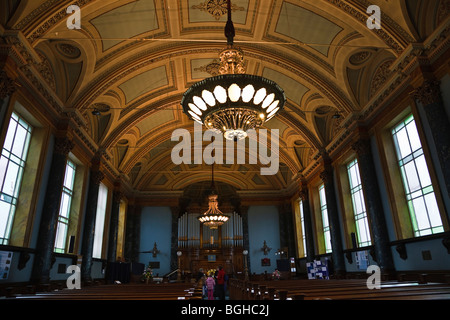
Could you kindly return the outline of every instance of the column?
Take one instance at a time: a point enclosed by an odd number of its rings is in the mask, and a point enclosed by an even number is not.
[[[131,200],[128,206],[127,212],[126,225],[126,230],[125,251],[124,255],[127,262],[139,262],[139,249],[140,227],[140,207],[138,206]]]
[[[99,187],[101,182],[104,178],[104,174],[100,170],[100,165],[99,167],[100,160],[97,158],[95,165],[90,170],[90,174],[88,191],[84,221],[84,225],[81,252],[82,258],[81,275],[82,281],[91,281],[91,269],[93,260],[92,256],[93,252],[93,247],[96,215],[98,199]]]
[[[417,87],[413,93],[413,97],[422,104],[424,112],[425,112],[437,152],[437,156],[441,167],[444,181],[446,188],[447,195],[450,196],[450,138],[450,127],[449,116],[445,110],[440,88],[440,82],[438,81],[425,79],[421,85],[422,86]]]
[[[280,248],[288,247],[288,254],[287,258],[294,257],[296,256],[295,246],[294,227],[294,223],[295,223],[292,212],[292,207],[290,203],[285,203],[282,205],[278,206],[279,216],[280,241]]]
[[[334,274],[339,277],[345,274],[345,264],[343,250],[340,221],[334,183],[333,174],[333,168],[331,164],[331,159],[329,159],[328,155],[324,154],[323,156],[324,160],[324,171],[319,175],[324,183],[326,200],[327,202],[327,209],[330,228],[331,243],[332,249],[332,257],[334,270]]]
[[[117,241],[119,222],[119,215],[120,205],[123,194],[120,190],[114,190],[113,195],[111,212],[110,223],[108,245],[108,253],[107,262],[115,262],[117,257],[116,258],[117,248]]]
[[[4,56],[0,56],[0,132],[1,132],[7,129],[2,126],[7,126],[9,121],[5,119],[8,114],[8,107],[11,97],[17,89],[14,79],[17,77],[16,68],[16,64],[8,57]]]
[[[178,219],[181,213],[180,210],[181,208],[178,206],[173,206],[175,207],[170,207],[172,216],[172,220],[171,224],[172,228],[171,243],[171,250],[170,255],[171,259],[170,262],[170,267],[171,271],[176,270],[178,267],[178,260],[177,251],[179,250],[178,245]]]
[[[248,273],[251,274],[250,252],[249,243],[249,237],[248,216],[248,206],[240,206],[239,211],[241,215],[242,219],[243,237],[243,249],[248,251],[247,260],[247,265]]]
[[[301,185],[300,197],[302,201],[303,207],[304,225],[305,235],[307,262],[313,262],[315,258],[314,240],[314,236],[312,220],[312,214],[309,199],[309,193],[306,182],[302,180]]]
[[[0,73],[0,124],[2,131],[5,129],[5,135],[6,133],[6,128],[9,122],[9,119],[6,119],[8,112],[8,107],[11,96],[16,90],[16,87],[14,83],[14,80],[9,77],[5,70],[1,70]],[[5,128],[2,127],[5,126]]]
[[[369,138],[362,138],[352,145],[352,149],[356,151],[362,184],[364,188],[364,192],[367,214],[369,218],[372,235],[373,236],[372,243],[374,248],[376,260],[383,274],[393,273],[395,268],[389,243],[389,239],[384,210],[382,204],[378,181],[374,164],[370,140]]]
[[[31,279],[33,282],[45,284],[50,282],[50,271],[52,263],[52,257],[57,226],[58,217],[60,209],[60,203],[66,168],[67,156],[74,146],[73,142],[68,137],[56,137],[49,176],[39,228],[38,238]]]

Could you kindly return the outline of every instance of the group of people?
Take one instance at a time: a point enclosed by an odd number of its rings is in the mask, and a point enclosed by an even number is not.
[[[217,297],[218,300],[225,300],[226,290],[226,285],[228,277],[224,270],[222,266],[218,266],[215,273],[210,272],[206,275],[206,279],[204,282],[205,297],[207,294],[208,300],[213,300]],[[203,274],[202,268],[199,273]]]

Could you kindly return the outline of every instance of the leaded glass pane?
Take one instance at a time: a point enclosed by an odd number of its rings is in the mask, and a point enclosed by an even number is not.
[[[416,125],[413,116],[411,115],[395,127],[392,132],[396,148],[398,162],[402,176],[408,207],[414,232],[416,236],[422,236],[438,232],[443,232],[443,227],[441,218],[428,169]]]

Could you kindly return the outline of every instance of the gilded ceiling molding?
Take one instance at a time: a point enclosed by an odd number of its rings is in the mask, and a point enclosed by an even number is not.
[[[155,148],[156,148],[166,141],[170,140],[173,131],[169,129],[164,131],[155,137],[150,140],[145,141],[131,157],[127,161],[122,167],[121,170],[126,174],[130,173],[137,163]],[[285,150],[287,146],[283,146],[279,145],[280,153],[280,163],[285,163],[289,167],[292,172],[298,171],[298,167]],[[190,126],[180,128],[187,130],[193,135],[194,130],[193,126],[189,125]],[[166,162],[157,162],[159,166],[166,165]],[[207,141],[202,142],[202,146],[209,142]],[[153,159],[149,161],[148,165],[154,161]],[[224,151],[224,158],[225,156],[225,150]],[[223,147],[225,148],[225,142]],[[166,152],[171,152],[171,150]]]
[[[168,47],[161,48],[161,50],[156,51],[153,49],[147,50],[123,61],[116,65],[114,70],[109,70],[104,72],[89,83],[81,93],[77,96],[82,97],[73,103],[83,112],[89,108],[98,97],[108,91],[118,83],[125,77],[130,74],[144,68],[149,65],[157,63],[157,62],[170,60],[178,56],[187,55],[193,55],[208,52],[218,52],[215,50],[209,49],[200,49],[197,44],[195,49],[184,51],[173,52],[163,55],[158,55],[161,51],[165,52]],[[174,49],[178,46],[174,45]]]
[[[228,10],[227,9],[227,1],[225,0],[206,0],[206,1],[199,4],[200,5],[194,5],[190,7],[193,9],[198,9],[202,11],[206,12],[212,15],[216,20],[220,20],[223,15],[227,14]],[[244,7],[240,7],[235,4],[232,4],[231,9],[232,12],[240,11],[244,11],[245,9]]]
[[[31,44],[38,40],[54,26],[63,20],[67,19],[68,16],[67,11],[68,6],[75,5],[81,8],[86,5],[97,0],[67,0],[63,1],[57,0],[50,0],[46,1],[15,26],[13,28],[16,30],[21,30]],[[31,24],[36,27],[29,31],[27,30]],[[51,11],[52,9],[52,13],[48,13]]]
[[[214,59],[212,62],[206,65],[198,67],[199,68],[194,68],[194,71],[206,72],[207,73],[212,77],[216,76],[220,74],[219,70],[220,66],[219,60],[218,59]]]
[[[210,46],[202,49],[196,44],[194,49],[188,49],[194,45],[188,45],[184,44],[185,49],[180,48],[180,44],[172,43],[161,48],[156,52],[153,50],[145,50],[115,66],[115,71],[110,70],[98,76],[78,95],[81,98],[73,104],[79,106],[82,112],[90,107],[91,104],[102,94],[107,91],[125,76],[150,64],[173,59],[179,56],[185,56],[194,55],[207,52],[218,53],[217,49]],[[282,52],[275,52],[273,58],[269,57],[266,51],[260,53],[256,53],[249,51],[245,55],[260,60],[261,60],[288,70],[302,78],[326,95],[338,110],[352,111],[348,106],[352,106],[352,103],[340,89],[326,80],[318,78],[317,71],[308,69],[299,61],[293,58],[287,57]],[[247,47],[253,49],[260,49],[263,47],[251,45]],[[169,52],[170,53],[158,56],[159,52]],[[300,70],[292,66],[301,66],[304,67]],[[171,53],[170,49],[179,50]],[[280,59],[286,60],[285,64]],[[287,63],[294,65],[289,67]],[[324,87],[331,88],[329,90]],[[81,99],[85,100],[82,103]]]
[[[152,90],[151,93],[144,96],[138,99],[135,99],[128,105],[121,110],[119,118],[120,119],[126,116],[126,115],[139,108],[141,108],[148,102],[154,99],[159,98],[165,95],[168,96],[172,91],[176,92],[178,88],[177,85],[177,81],[170,85],[170,79],[175,79],[178,77],[175,73],[175,67],[173,61],[171,61],[168,69],[169,75],[168,80],[169,84],[156,91]],[[180,100],[181,102],[181,97]],[[157,100],[160,101],[162,100]]]
[[[388,59],[380,64],[377,69],[372,80],[371,79],[369,97],[371,99],[388,79],[392,72],[390,68],[394,61],[392,59]]]
[[[54,92],[56,92],[56,82],[52,67],[49,60],[46,57],[43,53],[39,52],[38,53],[42,61],[41,63],[37,64],[37,68],[40,73],[44,79]]]
[[[291,113],[285,111],[280,113],[280,121],[281,121],[286,124],[304,138],[305,142],[313,148],[315,149],[319,149],[322,145],[315,135],[313,134],[309,128],[308,128],[294,117],[293,117]]]
[[[105,148],[109,148],[113,145],[117,143],[120,139],[122,135],[130,130],[143,119],[148,117],[152,114],[164,109],[173,107],[174,105],[178,106],[181,99],[181,95],[175,95],[158,101],[157,106],[153,107],[144,108],[140,109],[133,114],[126,120],[116,125],[114,131],[103,141],[102,146]]]
[[[340,88],[331,82],[326,79],[322,78],[318,76],[318,72],[307,68],[301,64],[297,64],[297,66],[302,66],[302,68],[296,68],[283,62],[278,59],[266,57],[261,57],[253,55],[253,53],[249,52],[245,55],[254,57],[279,67],[280,69],[289,71],[303,79],[313,87],[319,92],[323,94],[326,98],[330,100],[331,104],[337,109],[346,113],[352,112],[352,107],[356,108],[352,102],[348,99],[346,94],[342,92]],[[295,65],[294,61],[291,63]]]
[[[416,41],[407,32],[390,17],[382,12],[382,19],[384,27],[380,29],[373,29],[374,33],[399,55],[404,51],[408,44]],[[361,22],[361,24],[365,26],[368,18],[366,11],[371,4],[366,0],[325,0],[356,19]],[[389,29],[389,32],[385,31]]]

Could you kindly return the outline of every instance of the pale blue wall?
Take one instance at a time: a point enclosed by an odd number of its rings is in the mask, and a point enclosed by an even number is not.
[[[251,273],[261,274],[265,271],[272,273],[276,267],[276,260],[280,257],[274,254],[280,247],[279,216],[278,210],[276,206],[250,206],[248,210],[249,247],[249,254]],[[261,259],[268,257],[271,261],[271,266],[267,267],[261,266]],[[269,248],[272,248],[266,257],[261,250],[263,246],[265,240]]]
[[[172,223],[172,217],[170,207],[143,207],[141,215],[140,244],[139,251],[152,251],[155,242],[157,243],[157,247],[160,252],[155,259],[151,253],[139,253],[139,262],[148,266],[149,262],[160,261],[160,269],[153,269],[154,275],[158,274],[161,276],[170,272],[170,259],[171,245]]]

